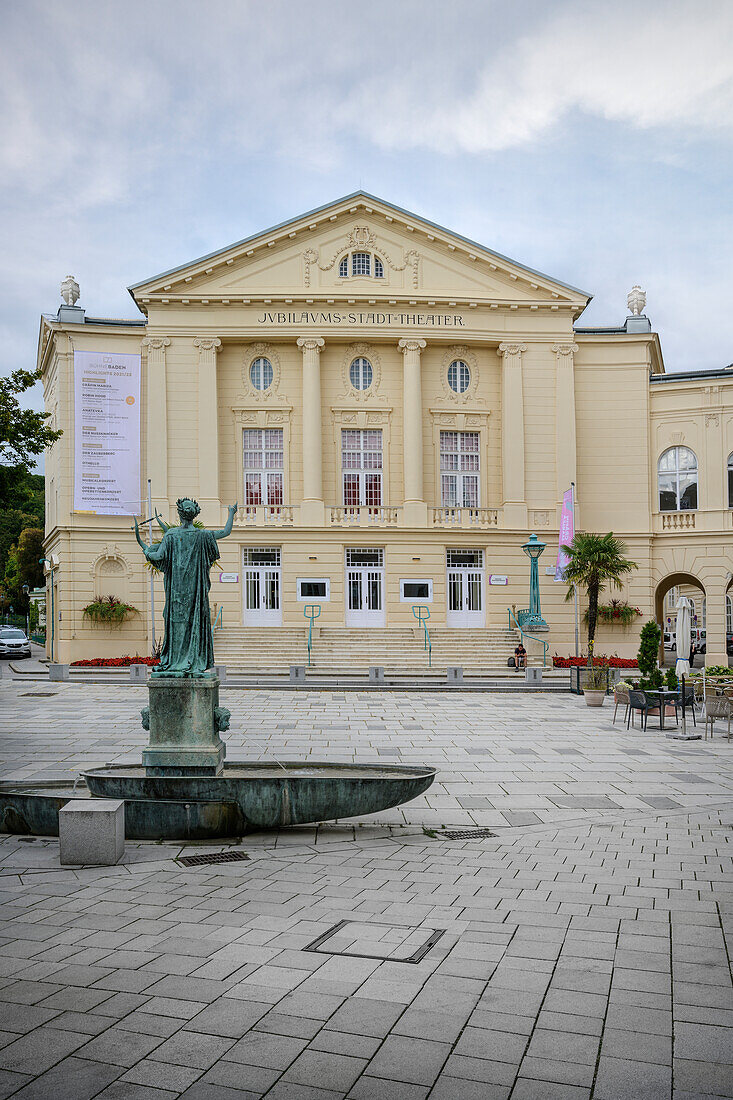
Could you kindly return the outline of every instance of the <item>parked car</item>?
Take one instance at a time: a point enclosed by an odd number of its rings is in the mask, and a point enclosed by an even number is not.
[[[5,627],[0,630],[0,657],[31,657],[31,647],[30,642],[24,632],[17,628]]]
[[[664,650],[674,650],[676,646],[676,634],[673,632],[669,632],[665,631],[663,636],[664,640]]]

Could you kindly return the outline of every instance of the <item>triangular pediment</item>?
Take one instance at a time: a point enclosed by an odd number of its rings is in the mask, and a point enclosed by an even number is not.
[[[524,305],[552,301],[581,312],[590,298],[586,293],[533,270],[384,201],[359,192],[129,288],[132,296],[143,309],[148,302],[326,299],[341,301],[386,298],[444,301],[448,299]],[[353,253],[368,254],[369,273],[354,272]]]

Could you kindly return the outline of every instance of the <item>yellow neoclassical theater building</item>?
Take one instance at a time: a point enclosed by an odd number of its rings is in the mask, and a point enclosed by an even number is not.
[[[315,667],[425,664],[423,622],[430,628],[434,667],[504,665],[517,637],[510,614],[528,607],[530,561],[521,548],[533,532],[546,547],[538,567],[549,654],[575,652],[574,612],[554,574],[562,496],[574,483],[577,528],[621,535],[638,567],[621,596],[644,613],[633,626],[602,625],[597,650],[633,654],[644,617],[669,618],[669,591],[690,585],[705,602],[708,663],[726,663],[726,613],[733,561],[733,368],[668,375],[638,287],[629,296],[630,315],[614,328],[587,328],[581,322],[590,295],[366,193],[359,192],[129,288],[141,318],[121,320],[86,316],[71,276],[62,285],[63,303],[55,316],[42,316],[38,353],[51,425],[65,431],[46,455],[46,542],[49,624],[56,660],[151,652],[151,597],[160,637],[163,590],[159,577],[152,584],[131,529],[133,515],[148,518],[148,478],[153,511],[175,523],[177,497],[195,496],[206,526],[222,527],[228,504],[239,503],[231,536],[221,542],[211,590],[217,659],[253,668],[304,661],[310,615]],[[82,611],[97,596],[113,595],[138,609],[116,628],[90,621]],[[530,641],[530,655],[542,659],[542,641]]]

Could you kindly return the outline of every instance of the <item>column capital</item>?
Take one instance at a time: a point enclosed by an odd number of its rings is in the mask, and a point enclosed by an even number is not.
[[[145,336],[142,341],[142,346],[147,348],[152,351],[164,351],[165,348],[169,346],[171,342],[168,337],[158,336]]]
[[[401,338],[398,343],[398,347],[402,350],[403,354],[410,352],[419,352],[427,346],[425,339],[413,338]]]
[[[325,340],[320,337],[301,337],[297,339],[297,345],[304,353],[307,351],[314,351],[319,354],[321,350],[325,345]]]
[[[563,344],[559,343],[551,345],[551,350],[555,353],[559,360],[562,357],[572,357],[579,349],[577,344],[572,343]]]
[[[520,356],[528,350],[526,344],[520,343],[501,343],[498,348],[498,353],[506,358],[507,357],[516,357]]]
[[[221,348],[222,342],[218,337],[196,337],[193,341],[193,345],[198,348],[200,352],[213,352],[217,354]]]

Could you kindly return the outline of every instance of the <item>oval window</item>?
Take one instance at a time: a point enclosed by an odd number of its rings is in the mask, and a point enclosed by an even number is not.
[[[350,366],[349,374],[351,383],[354,388],[358,390],[366,390],[371,386],[373,377],[373,371],[372,366],[368,359],[359,357],[353,360]]]
[[[448,371],[448,382],[451,389],[457,393],[464,393],[467,389],[470,383],[470,370],[467,364],[459,359],[450,364]]]
[[[263,357],[259,357],[253,361],[250,367],[250,379],[254,388],[260,391],[267,390],[272,383],[274,374],[272,365],[269,359]]]

